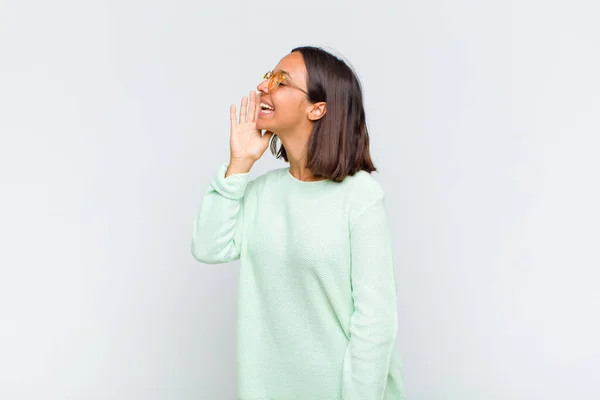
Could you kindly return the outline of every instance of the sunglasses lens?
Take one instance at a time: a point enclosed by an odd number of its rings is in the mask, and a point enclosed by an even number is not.
[[[274,73],[270,81],[270,90],[275,90],[279,85],[282,81],[284,77],[283,76],[281,73]]]
[[[271,71],[269,71],[265,73],[263,77],[263,80],[268,80],[268,87],[269,91],[273,90],[273,75]]]

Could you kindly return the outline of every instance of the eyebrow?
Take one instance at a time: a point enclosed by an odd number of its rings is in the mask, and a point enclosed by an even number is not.
[[[292,78],[290,74],[289,73],[289,72],[282,70],[278,70],[281,72],[289,77],[290,77],[290,79]]]

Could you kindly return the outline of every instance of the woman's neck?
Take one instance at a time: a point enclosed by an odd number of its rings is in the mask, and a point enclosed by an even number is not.
[[[310,169],[306,167],[306,154],[307,140],[282,140],[283,147],[285,147],[286,153],[290,167],[289,168],[290,173],[297,179],[303,181],[316,181],[324,179],[320,177],[315,177]]]

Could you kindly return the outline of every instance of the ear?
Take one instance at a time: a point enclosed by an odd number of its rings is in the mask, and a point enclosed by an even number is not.
[[[314,121],[318,120],[323,117],[326,113],[327,111],[326,102],[319,102],[312,104],[310,110],[309,108],[308,116],[309,120]]]

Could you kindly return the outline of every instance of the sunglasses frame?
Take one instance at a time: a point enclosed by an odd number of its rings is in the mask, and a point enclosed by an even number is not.
[[[284,80],[287,82],[288,86],[299,90],[303,92],[308,96],[308,92],[298,86],[291,81],[284,73],[280,71],[276,72],[271,71],[267,71],[263,76],[263,80],[268,80],[268,87],[270,92],[276,90],[279,86]]]

